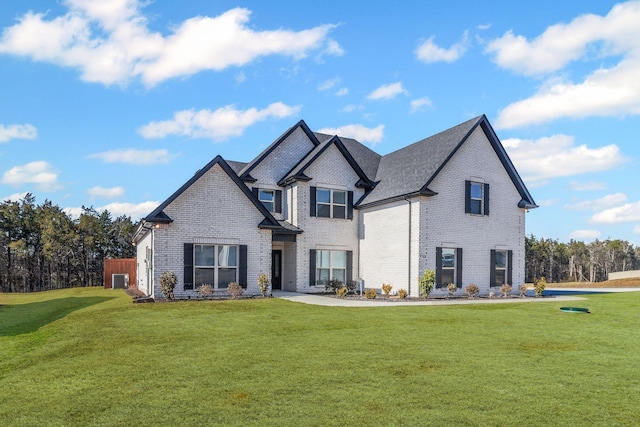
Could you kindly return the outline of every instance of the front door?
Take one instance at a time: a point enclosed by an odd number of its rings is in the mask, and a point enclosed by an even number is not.
[[[282,290],[282,250],[272,250],[272,269],[271,273],[272,281],[272,290]]]

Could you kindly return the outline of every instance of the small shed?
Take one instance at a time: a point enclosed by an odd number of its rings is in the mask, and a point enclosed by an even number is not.
[[[118,259],[104,259],[103,267],[104,273],[104,289],[124,289],[128,288],[130,283],[135,286],[137,282],[136,273],[136,258],[122,258]]]

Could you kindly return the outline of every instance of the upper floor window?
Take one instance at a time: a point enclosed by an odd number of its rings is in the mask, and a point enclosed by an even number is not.
[[[274,212],[275,198],[275,191],[271,190],[259,189],[258,194],[258,198],[261,203],[266,207],[269,212]]]
[[[274,213],[282,213],[282,191],[278,190],[266,189],[253,187],[252,189],[253,193],[260,202],[269,212]]]
[[[471,181],[465,181],[465,212],[468,213],[478,215],[489,215],[489,184]]]
[[[317,211],[317,217],[334,218],[346,218],[347,206],[346,191],[324,189],[318,188],[316,193]]]

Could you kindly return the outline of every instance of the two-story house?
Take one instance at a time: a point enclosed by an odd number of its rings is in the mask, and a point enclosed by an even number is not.
[[[333,279],[344,281],[362,279],[367,287],[379,288],[383,282],[408,291],[410,296],[418,296],[418,278],[426,268],[436,270],[436,293],[452,282],[460,288],[474,282],[485,292],[504,283],[518,285],[524,282],[524,262],[525,212],[537,207],[484,114],[382,157],[354,139],[312,132],[303,120],[298,122],[249,163],[226,161],[218,155],[143,220],[134,238],[137,249],[138,287],[148,295],[161,299],[159,277],[165,271],[174,271],[179,279],[174,293],[178,299],[195,296],[199,285],[208,284],[221,291],[236,281],[250,292],[258,292],[257,280],[260,273],[267,273],[274,289],[304,292],[323,292],[326,281]]]

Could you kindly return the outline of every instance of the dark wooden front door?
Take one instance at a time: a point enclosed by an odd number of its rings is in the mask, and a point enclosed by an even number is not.
[[[271,273],[272,281],[272,290],[282,290],[282,250],[272,250],[272,269]]]

